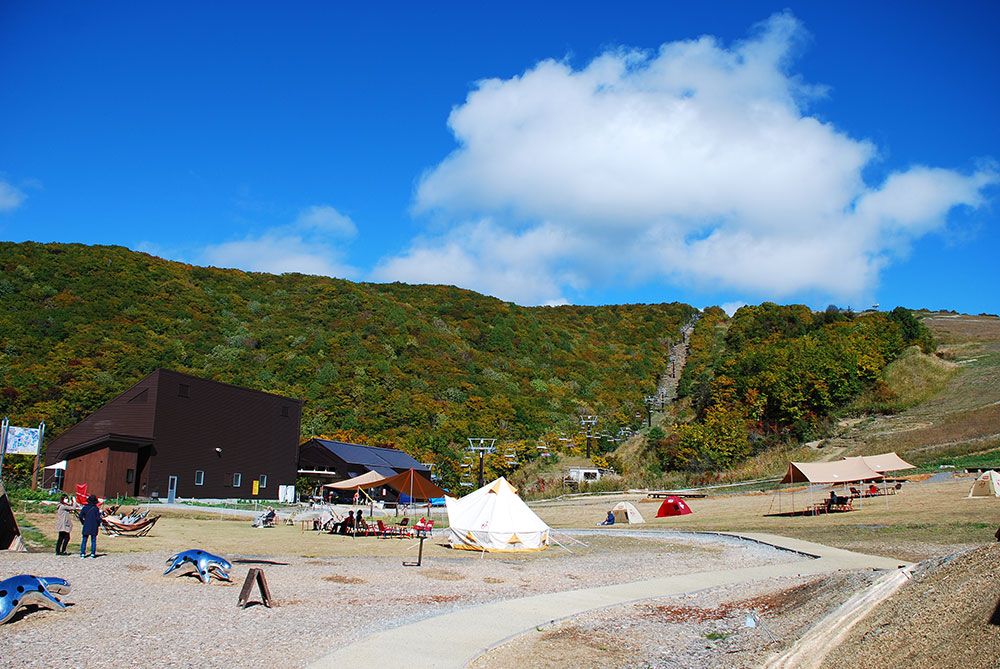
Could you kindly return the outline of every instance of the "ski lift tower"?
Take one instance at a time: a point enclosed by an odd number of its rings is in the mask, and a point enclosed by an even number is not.
[[[496,449],[495,446],[496,438],[485,438],[478,437],[474,438],[468,438],[469,446],[469,451],[479,454],[479,464],[478,487],[481,488],[484,486],[484,458],[487,453],[494,453]]]
[[[589,460],[591,456],[591,440],[594,436],[593,431],[594,425],[595,427],[599,419],[594,415],[581,415],[579,421],[585,433],[586,441],[586,456]]]
[[[644,402],[646,406],[647,412],[647,427],[651,429],[651,423],[652,413],[654,408],[657,403],[657,397],[654,395],[649,395],[644,398]]]

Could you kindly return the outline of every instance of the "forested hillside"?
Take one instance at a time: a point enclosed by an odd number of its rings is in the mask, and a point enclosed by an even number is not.
[[[362,284],[316,276],[263,274],[189,266],[118,247],[0,242],[0,413],[19,425],[47,424],[48,434],[56,435],[159,366],[305,400],[302,436],[342,433],[370,443],[392,443],[427,461],[455,460],[467,436],[488,436],[513,441],[576,428],[579,412],[599,414],[604,428],[612,431],[631,422],[668,362],[666,345],[697,310],[682,304],[525,308],[453,287]]]
[[[731,319],[719,308],[707,308],[692,332],[688,360],[679,385],[680,396],[689,398],[695,419],[678,425],[669,433],[652,434],[652,446],[663,469],[698,471],[725,469],[771,445],[789,440],[806,440],[824,435],[832,417],[863,395],[888,398],[891,391],[882,378],[883,370],[909,347],[918,346],[925,352],[933,351],[934,341],[926,327],[909,311],[899,307],[888,313],[868,312],[857,314],[832,307],[817,313],[802,305],[781,306],[771,303],[740,308]]]

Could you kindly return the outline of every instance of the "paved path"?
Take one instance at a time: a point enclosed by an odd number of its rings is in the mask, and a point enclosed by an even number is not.
[[[472,606],[380,632],[338,649],[310,665],[314,669],[348,666],[395,666],[403,656],[399,649],[417,649],[404,660],[408,668],[460,668],[491,648],[534,628],[589,611],[648,599],[692,592],[714,587],[775,577],[818,574],[841,570],[872,569],[894,569],[905,564],[897,560],[861,554],[808,542],[773,535],[752,533],[740,534],[721,533],[767,544],[802,554],[804,559],[788,563],[702,572],[600,587],[544,594]]]

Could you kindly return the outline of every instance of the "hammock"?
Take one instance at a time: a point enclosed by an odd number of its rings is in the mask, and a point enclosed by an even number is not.
[[[107,517],[102,520],[102,526],[106,533],[111,536],[132,536],[141,537],[146,535],[155,524],[160,516],[155,516],[133,523],[124,523]]]

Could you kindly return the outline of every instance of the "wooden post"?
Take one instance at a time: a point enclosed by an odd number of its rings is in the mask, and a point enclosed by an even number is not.
[[[403,562],[403,566],[414,566],[418,567],[422,565],[422,554],[423,544],[426,537],[422,533],[419,539],[418,559],[417,562]]]
[[[258,568],[251,568],[248,572],[240,593],[238,603],[238,607],[245,608],[248,604],[249,600],[254,584],[256,583],[261,595],[261,602],[268,608],[272,608],[272,598],[262,569]]]

